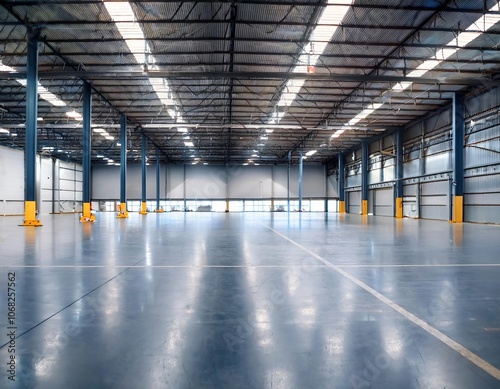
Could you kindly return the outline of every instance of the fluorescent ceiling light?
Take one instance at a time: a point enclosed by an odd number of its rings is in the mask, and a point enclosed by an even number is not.
[[[343,134],[346,130],[342,129],[338,130],[330,137],[335,138],[336,138]]]
[[[93,132],[100,133],[106,133],[106,131],[104,129],[100,128],[95,128],[94,127]]]
[[[307,152],[306,155],[306,156],[310,156],[314,155],[317,151],[318,150],[311,150]]]
[[[83,118],[82,117],[80,113],[79,115],[79,113],[75,111],[70,111],[72,112],[66,112],[66,115],[69,117],[79,119]]]
[[[344,18],[352,3],[352,0],[328,0],[327,4],[322,13],[310,37],[310,41],[307,43],[299,56],[298,62],[292,71],[295,73],[308,73],[308,66],[315,66],[326,47]],[[289,107],[293,102],[300,91],[306,80],[304,79],[289,79],[286,84],[284,89],[276,106],[276,110],[277,114],[271,119],[270,123],[278,124],[284,115],[284,111],[279,112],[279,107]]]
[[[151,51],[140,26],[136,19],[130,3],[126,2],[102,1],[112,19],[116,22],[120,22],[115,24],[132,54],[135,58],[139,66],[146,64],[151,67],[155,67],[155,58],[150,54],[146,57],[145,53],[150,53]],[[155,92],[158,98],[167,109],[168,115],[178,123],[184,123],[184,119],[174,108],[176,104],[173,97],[173,93],[167,80],[163,78],[149,78],[149,81]]]
[[[189,147],[194,147],[194,145],[192,141],[187,141],[183,143],[186,145],[184,146]]]
[[[99,155],[98,153],[97,158],[104,158],[104,156],[103,155]]]
[[[261,136],[260,139],[263,140],[268,140],[268,137],[266,136]]]
[[[260,143],[256,145],[259,147],[262,147],[266,145],[262,143]]]
[[[41,117],[37,117],[37,121],[43,121],[43,118]]]
[[[260,155],[256,154],[252,154],[252,157],[257,157]]]
[[[105,139],[110,140],[114,140],[114,137],[112,136],[105,136]]]
[[[50,92],[43,86],[42,86],[39,81],[37,87],[39,96],[51,104],[55,106],[66,106],[66,103],[61,100],[56,96]],[[0,71],[9,72],[13,73],[18,71],[13,68],[3,64],[0,59]],[[26,87],[28,81],[24,79],[16,79],[15,81],[22,85],[22,86]]]
[[[6,129],[2,128],[0,128],[0,133],[3,133],[10,134],[10,131]]]
[[[116,146],[121,146],[121,143],[117,142]]]
[[[266,133],[270,134],[268,133],[273,133],[274,130],[272,129],[268,129],[264,130],[266,131]]]
[[[436,55],[420,64],[416,69],[407,74],[408,77],[421,77],[429,71],[438,66],[441,62],[454,54],[487,31],[497,23],[500,21],[500,14],[498,14],[499,2],[497,2],[480,17],[462,32],[460,33],[453,39],[444,45],[444,47],[437,50]],[[396,92],[399,92],[409,88],[414,83],[410,82],[402,82],[395,85],[392,90]]]
[[[183,128],[178,128],[178,132],[185,133],[189,132],[188,131],[188,128],[182,127]]]

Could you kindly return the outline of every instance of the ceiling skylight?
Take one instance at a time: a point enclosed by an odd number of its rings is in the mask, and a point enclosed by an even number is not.
[[[444,60],[448,58],[477,38],[483,33],[488,31],[493,26],[500,21],[500,14],[497,13],[489,14],[488,13],[483,15],[474,22],[462,32],[458,34],[455,38],[448,42],[444,47],[437,50],[436,55],[425,61],[414,70],[407,75],[409,77],[421,77],[429,71],[434,69],[436,67]],[[403,91],[410,87],[414,83],[410,82],[401,82],[392,87],[392,91],[398,92]],[[499,6],[499,1],[486,12],[496,12],[500,11]]]
[[[308,73],[308,66],[315,66],[330,40],[337,30],[337,25],[341,23],[350,7],[352,0],[329,0],[315,28],[310,37],[310,41],[306,44],[299,57],[298,63],[293,70],[294,73]],[[281,119],[286,111],[279,108],[283,107],[289,107],[292,103],[306,81],[305,79],[290,79],[286,84],[275,109],[275,113],[268,124],[278,124]]]
[[[60,100],[57,96],[50,92],[43,86],[38,81],[38,91],[39,97],[53,105],[61,107],[68,105],[64,101]],[[17,72],[17,70],[13,68],[3,64],[0,59],[0,71],[9,72]],[[23,79],[14,79],[25,88],[27,84],[27,80]]]
[[[490,7],[487,12],[496,12],[491,14],[485,13],[462,32],[460,33],[443,47],[437,50],[436,55],[423,62],[407,75],[407,77],[421,77],[439,65],[444,60],[448,58],[477,38],[483,33],[488,31],[493,26],[500,21],[500,2],[497,2],[494,6]],[[371,114],[383,105],[383,103],[373,103],[363,109],[363,111],[350,120],[345,126],[350,126],[354,125]],[[390,89],[394,92],[400,92],[409,88],[414,83],[410,82],[400,82]],[[332,138],[338,138],[345,130],[337,130],[332,136]]]
[[[130,3],[126,2],[112,2],[103,0],[103,3],[112,19],[116,22],[116,26],[134,57],[139,65],[149,68],[155,66],[155,58],[150,54],[150,49],[139,24],[136,19]],[[167,109],[168,115],[178,123],[182,123],[186,122],[175,108],[176,104],[171,90],[167,80],[163,78],[149,78],[149,81],[158,98]]]

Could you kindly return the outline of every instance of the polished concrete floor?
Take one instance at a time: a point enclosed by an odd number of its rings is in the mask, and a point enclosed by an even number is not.
[[[19,217],[0,218],[0,388],[132,388],[217,388],[281,388],[285,389],[358,388],[500,388],[500,226],[464,224],[455,225],[444,222],[330,214],[262,214],[168,213],[143,216],[132,214],[128,220],[116,220],[113,214],[99,214],[97,224],[80,224],[76,215],[43,216],[43,228],[18,227]],[[10,357],[7,316],[7,280],[9,272],[16,272],[16,382],[9,381],[6,364]]]

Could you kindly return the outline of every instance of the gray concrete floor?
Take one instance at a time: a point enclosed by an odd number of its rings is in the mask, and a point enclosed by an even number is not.
[[[127,220],[116,220],[113,214],[101,213],[96,224],[80,224],[76,215],[44,215],[42,228],[17,227],[21,217],[0,218],[0,388],[258,388],[500,388],[500,226],[463,224],[455,225],[444,222],[330,214],[250,214],[178,213],[133,215]],[[5,366],[8,360],[7,285],[9,272],[16,272],[16,382],[9,381]]]

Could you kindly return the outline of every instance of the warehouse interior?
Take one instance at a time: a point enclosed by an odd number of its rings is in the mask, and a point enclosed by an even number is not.
[[[227,1],[75,0],[0,0],[0,271],[0,363],[14,362],[0,372],[1,387],[24,388],[446,388],[498,388],[500,384],[500,260],[497,249],[500,223],[500,4],[494,0],[233,0]]]

